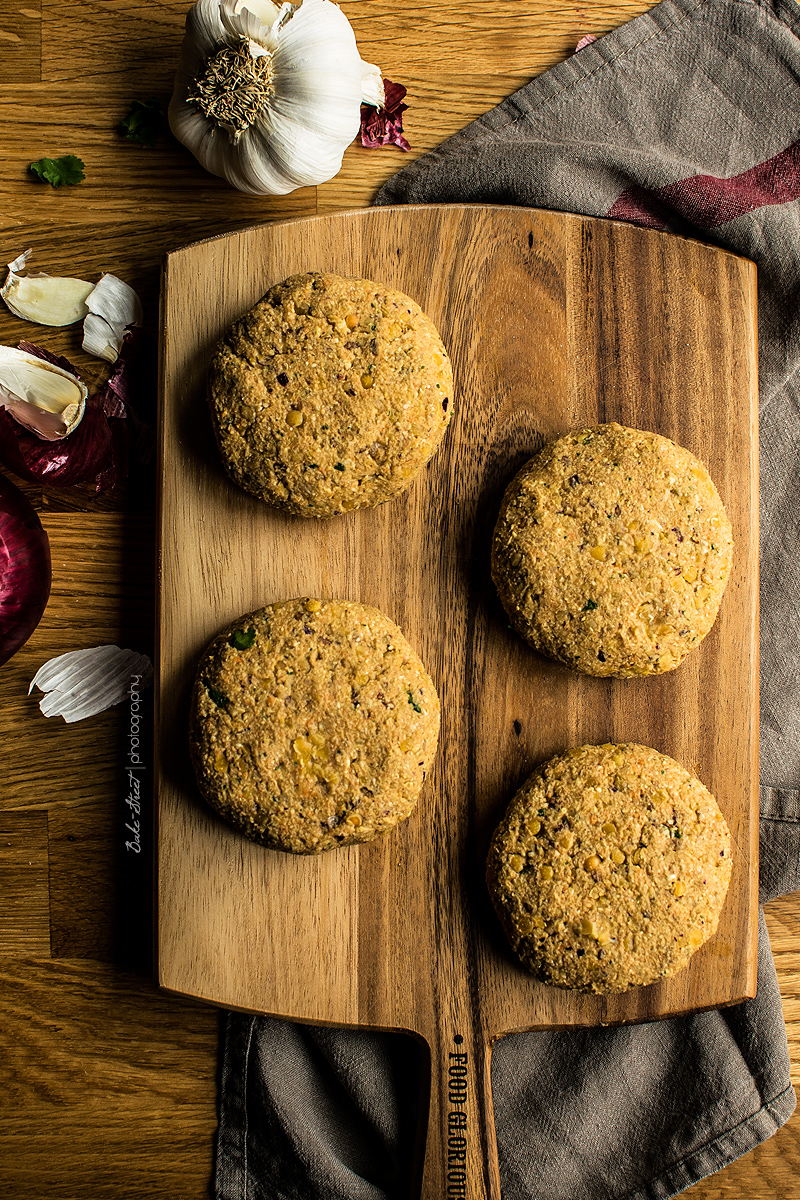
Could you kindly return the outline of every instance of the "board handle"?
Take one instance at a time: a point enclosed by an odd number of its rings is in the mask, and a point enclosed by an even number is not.
[[[490,1076],[491,1047],[486,1039],[470,1025],[452,1019],[448,1013],[436,1030],[425,1037],[430,1055],[430,1086],[427,1127],[419,1193],[420,1200],[500,1200],[500,1185]]]

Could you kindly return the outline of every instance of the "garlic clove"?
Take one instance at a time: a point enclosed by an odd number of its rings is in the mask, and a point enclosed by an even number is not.
[[[233,40],[253,40],[257,42],[263,39],[269,28],[279,18],[280,10],[272,3],[261,4],[256,0],[249,3],[242,3],[242,0],[222,0],[220,7],[220,18],[226,31]],[[267,20],[262,19],[258,9],[263,9]]]
[[[261,136],[259,131],[250,129],[240,143],[237,171],[243,189],[255,194],[284,195],[300,187],[306,186],[308,177],[300,162],[301,155],[287,156],[281,152],[282,146],[276,139]],[[325,156],[330,150],[329,143],[323,143],[321,157],[317,162],[321,169],[325,169]],[[274,116],[270,123],[270,128],[278,128],[278,123]],[[335,174],[336,168],[335,163],[332,168]]]
[[[88,297],[86,303],[89,312],[84,321],[83,350],[111,362],[115,362],[119,354],[128,325],[142,324],[143,314],[141,302],[134,289],[112,274],[103,275]]]
[[[186,32],[182,45],[179,75],[185,71],[187,84],[201,72],[206,61],[221,44],[230,40],[220,19],[220,0],[199,0],[188,11],[185,24]]]
[[[59,367],[25,351],[10,346],[0,346],[0,407],[4,407],[19,423],[44,440],[58,440],[73,432],[83,418],[88,388],[73,375]]]
[[[281,95],[272,106],[270,114],[273,119],[271,136],[278,136],[280,143],[279,152],[284,150],[294,157],[298,152],[308,159],[317,154],[317,148],[304,145],[307,133],[327,136],[328,140],[339,144],[330,148],[340,162],[345,150],[360,128],[361,84],[334,71],[328,74],[313,61],[307,69],[292,71],[284,80],[277,65],[274,76],[281,82]],[[290,126],[298,123],[302,113],[303,136],[292,138]],[[324,95],[320,94],[320,84],[324,89]]]
[[[242,142],[236,142],[236,154],[231,154],[232,140],[229,134],[207,120],[196,107],[185,102],[185,96],[191,82],[187,76],[185,85],[176,82],[176,90],[169,107],[170,128],[177,139],[192,150],[194,155],[211,174],[224,178],[233,186],[240,190],[251,191],[256,190],[246,186],[245,180],[239,169],[239,147]],[[244,139],[253,134],[251,130],[244,134]]]
[[[86,300],[94,285],[85,281],[70,277],[53,277],[44,273],[22,275],[33,252],[29,249],[8,264],[8,276],[0,291],[0,295],[11,312],[18,317],[42,325],[54,327],[64,327],[75,323],[83,318],[87,313]]]
[[[358,52],[352,28],[341,10],[336,9],[336,16],[330,12],[329,0],[306,0],[283,30],[274,54],[273,67],[274,102],[270,109],[276,118],[276,128],[270,131],[271,137],[277,136],[280,147],[296,158],[298,154],[308,163],[318,159],[319,144],[304,146],[305,136],[291,138],[288,128],[279,128],[283,120],[296,122],[306,130],[340,142],[325,159],[338,171],[344,151],[359,130],[362,95],[362,61]],[[315,183],[331,177],[320,164]],[[325,40],[320,39],[320,25],[325,29]]]
[[[276,107],[269,115],[269,122],[259,122],[256,136],[253,140],[253,153],[249,158],[244,154],[242,165],[249,168],[249,177],[258,183],[259,189],[268,185],[281,188],[282,193],[307,185],[309,180],[316,178],[320,182],[334,177],[341,167],[344,151],[351,138],[331,138],[330,128],[305,127],[302,138],[294,138],[295,123],[291,115],[286,115]]]
[[[84,321],[82,347],[87,353],[110,362],[115,362],[119,353],[119,345],[114,328],[102,317],[96,314],[89,313]]]
[[[253,13],[263,26],[267,28],[271,27],[278,18],[280,14],[280,7],[269,0],[244,0],[244,3],[239,2],[238,9],[245,9]]]
[[[304,126],[320,131],[327,130],[331,136],[352,139],[358,131],[363,90],[363,70],[365,66],[358,51],[353,30],[344,14],[327,0],[306,0],[281,31],[273,59],[273,80],[275,107],[289,115],[290,108],[295,119]]]
[[[143,313],[141,302],[134,289],[113,274],[105,273],[87,298],[87,305],[89,312],[104,316],[112,325],[123,321],[127,324],[141,324]]]
[[[217,131],[196,106],[187,102],[186,97],[193,83],[192,75],[180,68],[176,73],[173,96],[168,107],[168,118],[170,127],[175,137],[183,144],[192,149],[193,153],[199,158],[207,152],[209,135]],[[219,171],[212,171],[216,174],[223,174]]]

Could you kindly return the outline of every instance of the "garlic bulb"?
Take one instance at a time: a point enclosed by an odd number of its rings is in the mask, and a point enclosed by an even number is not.
[[[82,319],[87,313],[86,299],[93,290],[94,284],[75,278],[53,277],[43,273],[27,275],[20,274],[26,269],[32,253],[30,248],[8,264],[8,276],[0,291],[0,295],[12,313],[18,317],[43,325],[58,327],[68,326]]]
[[[171,130],[211,173],[223,177],[241,191],[264,195],[283,195],[297,188],[326,182],[339,171],[345,149],[359,132],[361,102],[383,105],[383,85],[379,69],[361,60],[349,20],[332,0],[300,0],[277,7],[268,0],[198,0],[187,16],[186,31],[169,114]]]
[[[76,377],[60,367],[29,352],[7,346],[0,346],[0,407],[6,408],[12,417],[43,440],[54,441],[65,437],[77,427],[83,417],[88,389]]]

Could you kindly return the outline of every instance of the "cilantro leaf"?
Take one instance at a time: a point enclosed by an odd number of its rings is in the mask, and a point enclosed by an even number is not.
[[[56,159],[45,157],[29,164],[29,171],[38,178],[41,182],[48,183],[55,188],[65,185],[76,185],[85,178],[84,169],[84,163],[74,155],[67,155]]]
[[[416,713],[422,713],[422,709],[416,702],[413,696],[413,694],[410,690],[407,692],[409,705],[410,704]]]
[[[253,644],[256,637],[256,630],[252,627],[246,630],[237,630],[232,633],[229,639],[229,644],[238,650],[248,650]]]
[[[155,97],[144,102],[136,100],[132,100],[130,110],[120,123],[118,128],[120,133],[128,139],[139,144],[150,146],[155,145],[159,137],[167,129],[167,122],[159,102]]]
[[[225,709],[228,707],[228,699],[220,691],[204,681],[209,695],[213,702],[219,707]]]

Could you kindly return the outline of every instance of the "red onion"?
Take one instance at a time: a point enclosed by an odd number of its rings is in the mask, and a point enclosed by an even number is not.
[[[96,393],[87,399],[83,419],[73,432],[58,441],[44,441],[22,426],[0,407],[0,463],[21,479],[53,487],[64,487],[92,481],[99,492],[118,484],[126,477],[131,463],[144,464],[151,460],[154,447],[154,431],[139,418],[132,403],[134,397],[145,406],[156,396],[157,358],[154,341],[139,328],[132,328],[128,333],[109,379]],[[21,342],[19,347],[78,375],[68,361],[28,342]]]
[[[39,623],[49,599],[51,583],[51,564],[48,538],[35,511],[23,493],[5,477],[0,474],[0,665],[8,661],[29,638]]]

